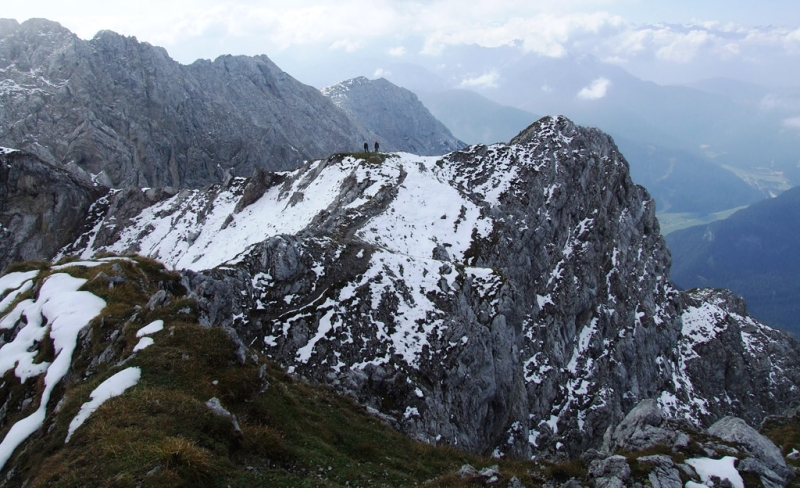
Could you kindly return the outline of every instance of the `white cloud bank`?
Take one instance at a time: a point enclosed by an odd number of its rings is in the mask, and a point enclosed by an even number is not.
[[[796,116],[798,117],[794,117],[788,118],[783,120],[783,124],[785,128],[800,130],[800,116]]]
[[[577,96],[582,99],[591,100],[597,100],[605,97],[611,84],[610,80],[601,77],[592,81],[590,85],[583,88],[578,92]]]
[[[8,0],[3,16],[24,18],[37,16],[59,21],[83,38],[89,38],[102,29],[110,29],[164,46],[199,38],[218,41],[228,39],[259,39],[268,44],[264,48],[317,44],[351,49],[366,48],[371,40],[416,37],[424,40],[423,52],[434,54],[449,45],[475,44],[486,47],[516,44],[526,51],[549,56],[561,56],[577,47],[594,46],[596,51],[606,51],[609,58],[614,54],[627,57],[647,52],[672,61],[686,61],[703,48],[736,55],[748,46],[767,46],[800,54],[800,27],[746,27],[709,21],[690,24],[634,24],[624,17],[603,9],[625,10],[611,1],[575,2],[557,9],[547,2],[476,1],[466,9],[462,1],[453,0],[396,2],[392,0],[299,0],[292,2],[232,0],[222,4],[214,0],[164,2],[152,0],[140,0],[135,7],[90,0],[79,6],[50,1]]]
[[[609,0],[566,0],[559,2],[504,0],[478,0],[466,6],[457,0],[371,0],[297,0],[293,2],[232,0],[221,3],[215,0],[140,1],[130,5],[88,0],[80,5],[53,1],[7,0],[2,16],[15,18],[46,17],[60,22],[83,38],[90,38],[100,29],[110,29],[164,47],[181,62],[191,62],[198,58],[213,58],[221,54],[274,54],[289,49],[333,50],[340,54],[359,52],[395,57],[437,56],[452,46],[475,45],[485,47],[512,46],[526,53],[557,57],[584,52],[621,65],[655,62],[677,67],[693,64],[700,68],[715,63],[742,63],[760,70],[772,69],[793,85],[796,72],[781,71],[780,65],[800,65],[800,27],[779,25],[795,17],[785,14],[788,2],[759,8],[759,20],[769,13],[771,22],[759,22],[763,27],[691,19],[700,10],[711,16],[715,9],[676,4],[669,12],[684,12],[686,23],[636,23],[628,15],[632,2]],[[726,5],[726,10],[752,10],[741,5]]]
[[[499,74],[495,71],[485,73],[479,76],[465,79],[459,85],[460,88],[494,88],[498,86]]]

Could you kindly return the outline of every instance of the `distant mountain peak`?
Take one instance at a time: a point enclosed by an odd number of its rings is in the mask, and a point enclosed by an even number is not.
[[[453,136],[449,129],[436,119],[411,91],[401,88],[382,78],[370,80],[362,76],[344,81],[322,89],[321,93],[356,120],[379,136],[381,149],[392,151],[405,151],[416,154],[427,155],[440,155],[463,147],[464,143]]]

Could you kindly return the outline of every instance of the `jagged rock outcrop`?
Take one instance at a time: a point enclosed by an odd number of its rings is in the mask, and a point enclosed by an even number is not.
[[[693,400],[692,404],[668,409],[673,415],[704,419],[706,424],[727,415],[735,415],[756,426],[771,412],[778,413],[797,403],[796,392],[800,372],[797,368],[798,341],[789,340],[786,332],[771,328],[748,316],[744,300],[727,290],[699,289],[683,293],[684,304],[682,334],[678,359],[679,369],[674,381],[676,391],[686,389]],[[665,391],[658,402],[665,407],[674,404],[670,394]],[[704,378],[702,382],[688,378]],[[776,377],[775,370],[784,372]]]
[[[573,457],[601,445],[624,417],[645,398],[668,419],[681,418],[700,429],[729,414],[754,424],[800,400],[800,352],[796,341],[747,317],[741,302],[723,291],[678,292],[669,282],[669,258],[648,193],[630,181],[627,164],[609,136],[596,129],[579,127],[563,117],[547,117],[535,123],[507,145],[473,146],[439,158],[404,155],[375,155],[369,160],[340,155],[309,163],[274,180],[234,178],[205,190],[184,190],[117,219],[114,209],[124,207],[122,192],[96,205],[88,232],[61,253],[140,252],[184,271],[183,283],[200,305],[204,322],[233,328],[243,344],[258,348],[299,376],[331,385],[395,420],[395,425],[416,438],[495,455]],[[633,424],[651,431],[672,424],[649,413]]]
[[[645,399],[629,412],[622,421],[613,429],[607,430],[603,448],[606,452],[614,452],[618,450],[633,451],[643,451],[659,445],[682,447],[688,446],[691,438],[681,429],[689,423],[678,419],[666,419],[656,401],[652,399]]]
[[[709,466],[715,467],[722,486],[726,486],[722,473],[727,472],[738,479],[728,479],[727,486],[742,486],[741,473],[757,478],[764,487],[783,487],[796,477],[794,470],[788,466],[780,450],[771,440],[760,434],[739,417],[727,416],[717,421],[704,432],[684,419],[666,418],[654,400],[641,401],[608,435],[602,451],[589,451],[582,456],[589,464],[587,477],[597,486],[629,486],[637,484],[631,475],[634,466],[642,478],[645,474],[652,487],[684,487],[684,480],[708,482]],[[732,470],[719,470],[719,466],[729,464]],[[655,450],[660,454],[648,454]]]
[[[785,486],[787,480],[794,478],[794,470],[788,466],[780,450],[774,443],[754,429],[741,419],[728,416],[719,420],[708,428],[708,433],[725,441],[739,445],[745,453],[751,456],[742,462],[739,470],[753,472],[763,479],[764,485]]]
[[[421,155],[440,155],[459,149],[466,145],[454,136],[449,129],[436,119],[411,91],[397,86],[383,78],[371,80],[361,76],[322,89],[322,94],[329,98],[355,120],[377,134],[381,151],[404,151]],[[367,140],[372,151],[373,141]]]
[[[108,192],[108,188],[94,182],[85,174],[53,166],[30,154],[0,147],[0,271],[13,261],[46,259],[55,255],[61,248],[74,240],[80,232],[85,232],[86,214],[94,203]]]
[[[201,60],[186,66],[173,61],[164,49],[104,30],[85,42],[55,22],[33,18],[21,24],[6,19],[0,32],[0,145],[26,150],[55,165],[74,164],[93,175],[103,175],[109,185],[120,187],[198,187],[223,180],[226,170],[240,176],[250,176],[256,168],[281,170],[297,168],[304,160],[322,157],[334,152],[359,150],[364,140],[374,139],[374,134],[360,126],[312,87],[301,84],[280,69],[265,56],[222,56],[213,61]]]

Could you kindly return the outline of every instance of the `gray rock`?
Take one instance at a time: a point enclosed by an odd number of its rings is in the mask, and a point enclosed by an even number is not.
[[[51,165],[30,154],[20,151],[0,154],[0,272],[13,261],[41,260],[54,257],[61,248],[73,241],[83,232],[90,230],[86,217],[93,212],[97,201],[108,192],[107,188],[94,185],[64,170]]]
[[[653,470],[649,473],[648,478],[653,488],[683,488],[683,483],[678,469],[670,457],[662,455],[638,457],[637,462],[653,465]]]
[[[615,476],[604,477],[598,478],[594,480],[594,488],[622,488],[626,487],[626,483],[622,480]]]
[[[663,415],[656,401],[651,399],[645,399],[629,412],[620,424],[616,427],[605,450],[612,452],[617,449],[626,449],[632,451],[639,451],[659,444],[670,445],[676,434],[660,427],[664,424]]]
[[[460,469],[458,473],[461,478],[472,478],[480,476],[477,470],[472,466],[468,464],[464,464]]]
[[[241,198],[237,203],[234,209],[234,213],[239,213],[243,209],[256,201],[263,196],[266,190],[282,182],[283,178],[274,173],[266,172],[261,168],[257,168],[245,186],[243,194]]]
[[[786,486],[788,481],[787,477],[778,474],[769,468],[763,463],[757,459],[752,457],[748,457],[738,462],[737,469],[739,472],[746,473],[751,473],[759,476],[764,488],[777,488]]]
[[[213,397],[206,402],[206,407],[216,415],[229,419],[231,422],[231,426],[234,436],[241,439],[243,437],[243,433],[234,414],[232,414],[226,409],[222,405],[218,398]]]
[[[613,478],[623,482],[629,480],[631,475],[631,470],[624,456],[615,455],[605,459],[592,461],[589,466],[588,473],[591,478],[601,479],[605,478],[609,480]],[[597,481],[594,483],[597,485]]]
[[[513,476],[509,481],[508,488],[525,488],[525,484],[524,486],[521,481],[515,476]]]
[[[719,420],[708,428],[708,433],[728,442],[739,444],[750,455],[778,476],[784,482],[794,478],[794,471],[786,463],[781,452],[774,443],[751,427],[743,419],[729,416]],[[751,461],[748,465],[756,466]]]
[[[164,306],[169,303],[169,297],[168,293],[164,290],[159,290],[151,297],[146,306],[151,311],[158,307]]]
[[[440,155],[459,149],[466,145],[460,141],[440,122],[436,120],[412,92],[397,86],[383,78],[372,80],[362,77],[357,77],[323,89],[322,94],[329,98],[355,120],[376,134],[379,140],[381,151],[402,151],[423,155]],[[372,141],[368,140],[370,150],[374,150]]]
[[[33,18],[20,24],[9,24],[1,36],[0,61],[4,76],[17,88],[0,92],[0,145],[24,149],[53,164],[73,167],[119,187],[148,186],[199,187],[224,180],[226,175],[250,175],[257,167],[273,170],[296,168],[308,159],[324,157],[333,152],[357,150],[363,141],[376,139],[373,133],[355,122],[316,89],[298,82],[281,70],[265,56],[222,56],[213,61],[201,60],[184,66],[171,59],[164,49],[108,31],[100,31],[94,38],[85,42],[55,22]]]
[[[684,463],[681,463],[677,465],[677,466],[680,471],[690,478],[695,479],[699,478],[698,477],[697,473],[692,466],[689,465]]]

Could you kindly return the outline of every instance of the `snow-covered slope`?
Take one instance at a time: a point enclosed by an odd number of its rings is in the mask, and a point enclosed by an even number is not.
[[[419,258],[430,258],[434,247],[445,245],[454,259],[460,262],[471,243],[473,231],[486,238],[492,227],[492,219],[481,215],[481,208],[463,196],[450,183],[451,175],[436,166],[437,158],[398,153],[389,155],[378,163],[372,163],[349,156],[314,161],[296,172],[279,174],[284,183],[273,185],[255,202],[237,213],[233,212],[248,180],[235,178],[226,188],[214,187],[210,191],[184,190],[145,209],[120,228],[110,244],[82,248],[81,255],[88,258],[100,250],[117,253],[138,252],[156,259],[175,269],[203,270],[221,265],[245,254],[254,245],[279,234],[297,234],[310,227],[326,214],[341,210],[352,220],[367,219],[354,234],[357,238],[390,251]],[[396,189],[392,201],[378,215],[370,216],[371,201],[388,188]],[[111,227],[114,222],[98,221],[95,226]],[[63,252],[73,252],[71,247]]]
[[[449,443],[469,450],[526,456],[537,453],[577,454],[601,443],[604,432],[644,398],[657,398],[664,411],[702,426],[730,413],[754,423],[800,399],[797,342],[748,318],[741,303],[721,292],[679,293],[668,281],[669,258],[648,193],[630,181],[627,163],[607,135],[558,117],[541,119],[506,145],[473,146],[438,159],[407,154],[375,155],[367,160],[341,154],[310,163],[293,172],[267,174],[202,191],[161,192],[129,189],[99,200],[91,212],[93,229],[61,252],[89,257],[102,252],[138,252],[184,270],[184,283],[202,305],[205,323],[233,326],[243,344],[258,348],[297,374],[332,385],[393,418],[399,428],[427,442]]]

